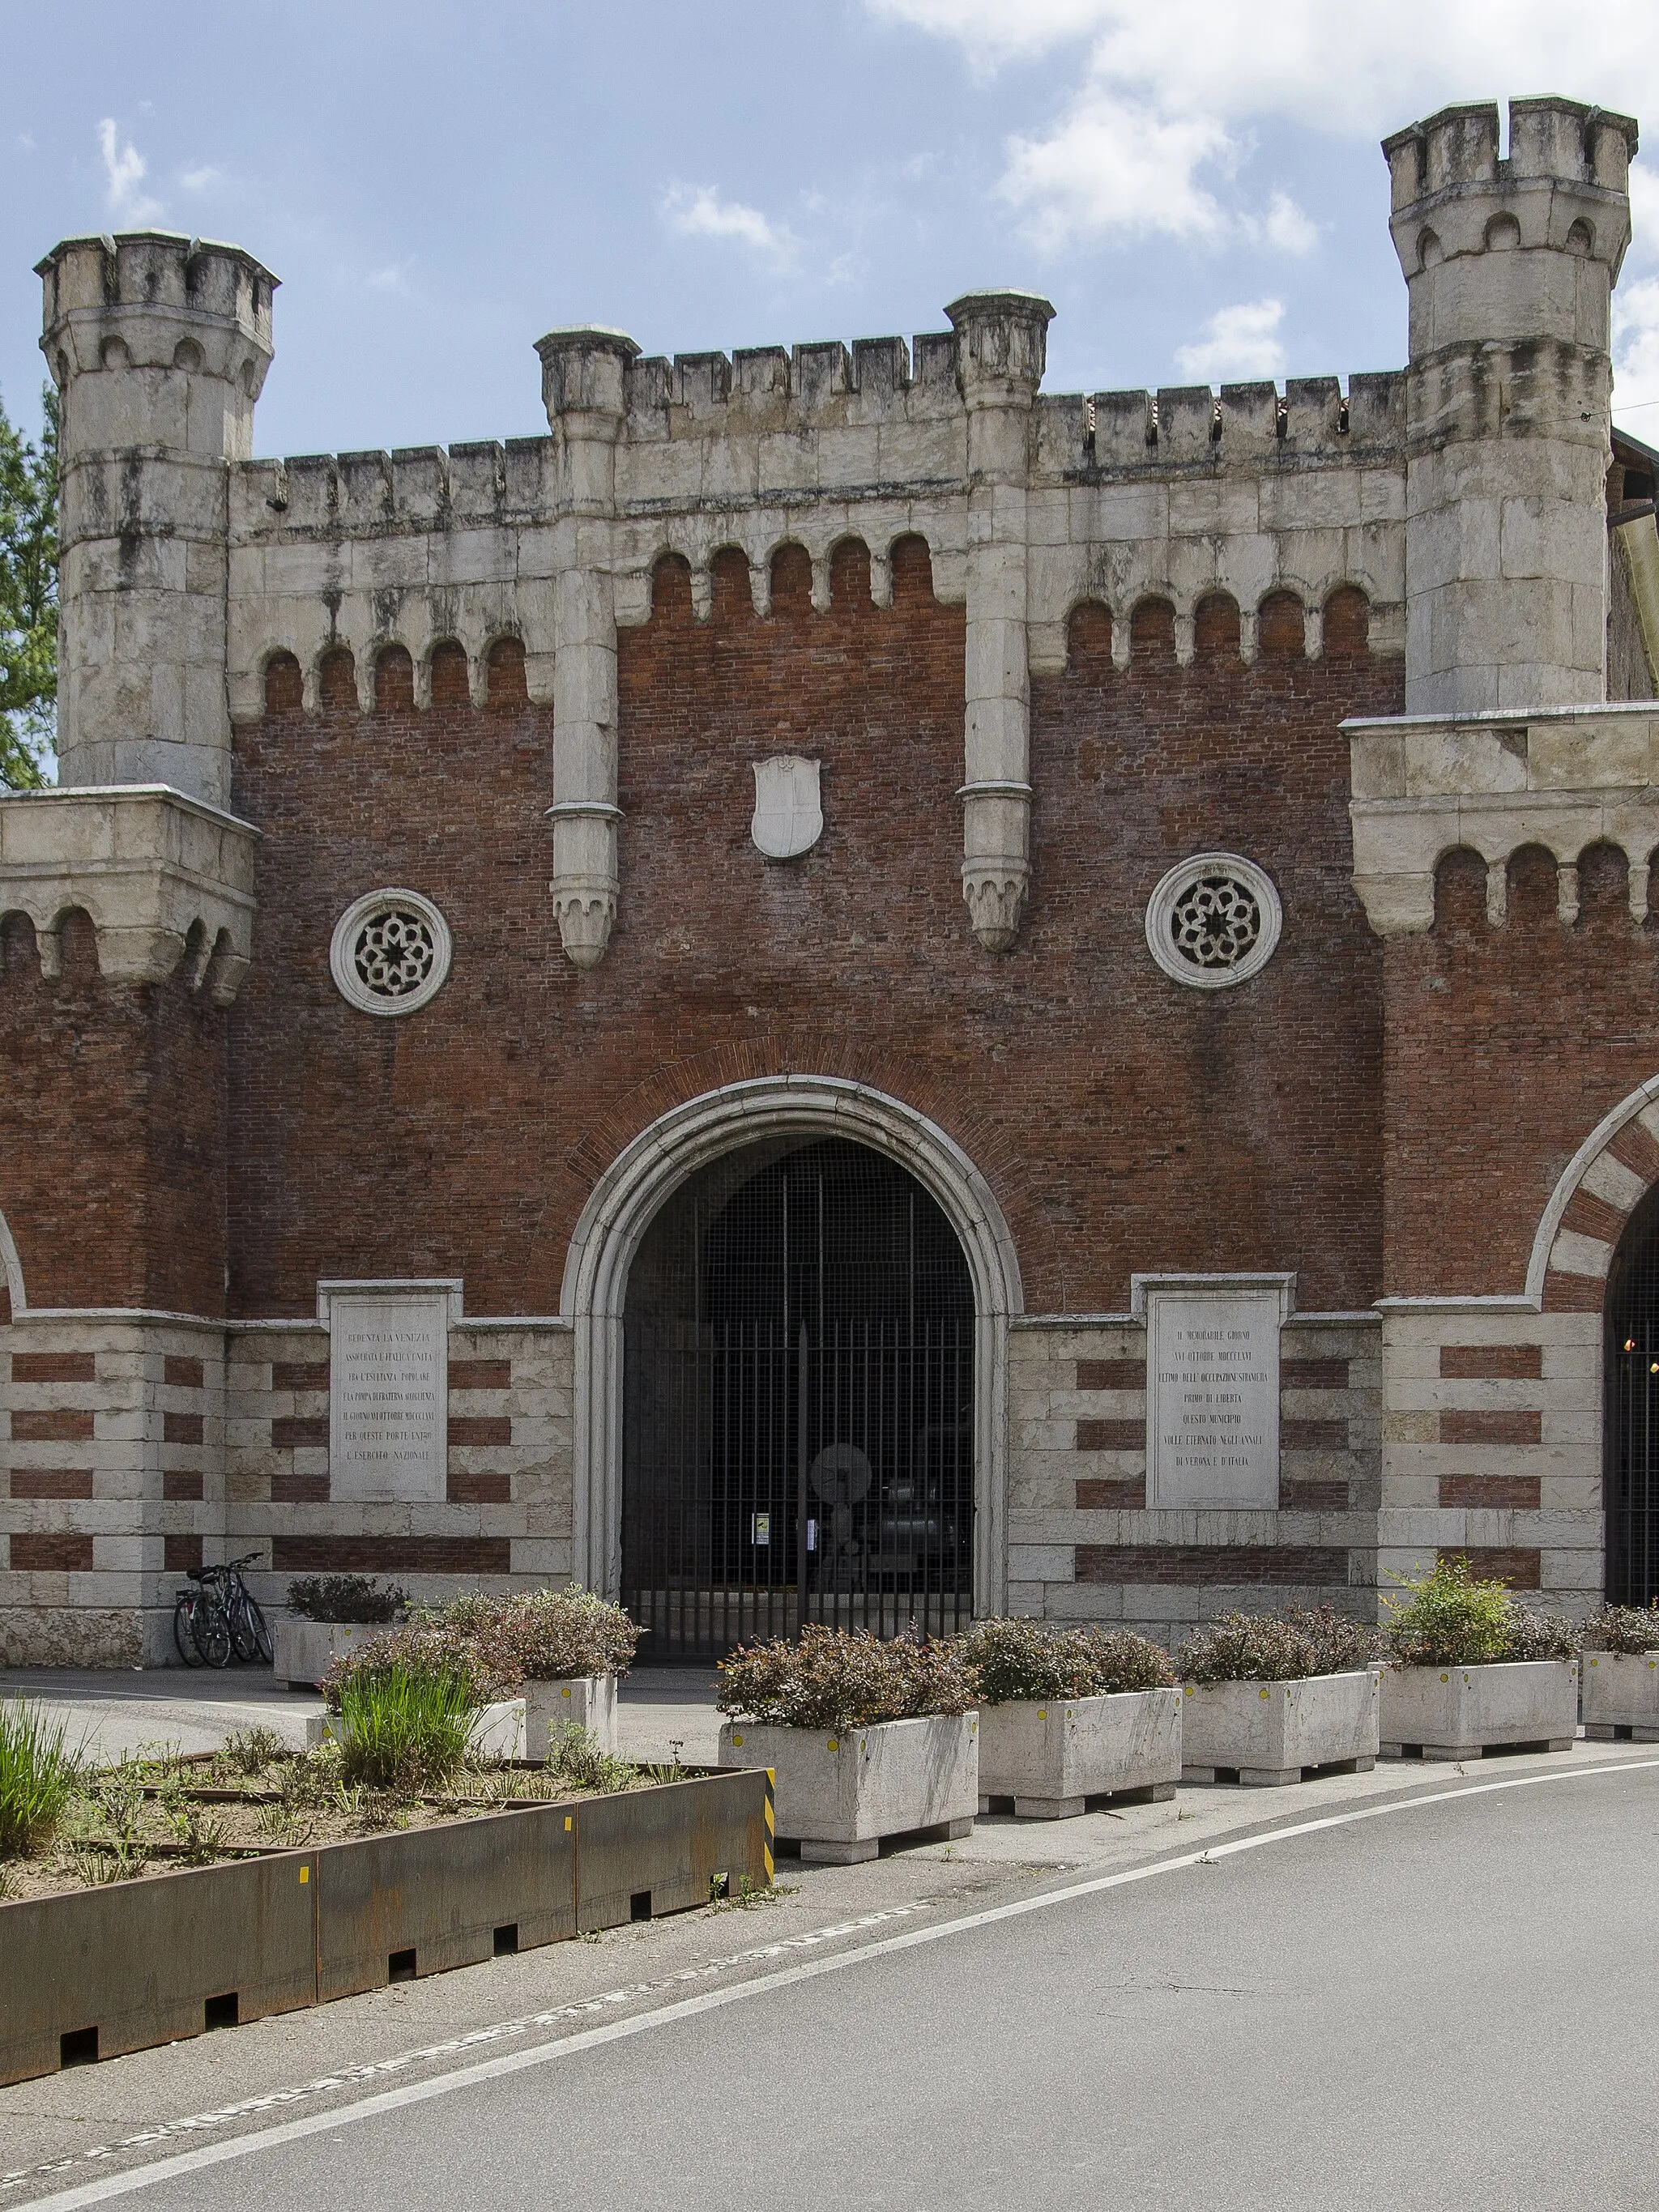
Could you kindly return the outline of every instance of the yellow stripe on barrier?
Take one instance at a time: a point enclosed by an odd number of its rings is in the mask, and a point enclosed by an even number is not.
[[[775,1877],[775,1857],[774,1843],[775,1826],[774,1796],[775,1785],[775,1771],[769,1767],[766,1771],[764,1812],[766,1837],[763,1850],[765,1882],[769,1887]]]

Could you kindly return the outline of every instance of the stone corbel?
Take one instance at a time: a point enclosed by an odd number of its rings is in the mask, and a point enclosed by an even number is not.
[[[0,913],[23,911],[34,927],[43,977],[53,981],[62,973],[61,926],[70,912],[85,911],[94,925],[100,975],[110,982],[134,985],[163,983],[188,961],[187,985],[223,1006],[232,1002],[252,961],[254,853],[259,834],[251,824],[164,786],[62,788],[9,795],[0,805]]]
[[[606,951],[617,909],[618,888],[617,830],[622,810],[605,801],[571,800],[546,810],[554,825],[554,875],[551,890],[563,948],[572,963],[584,970],[597,966]]]

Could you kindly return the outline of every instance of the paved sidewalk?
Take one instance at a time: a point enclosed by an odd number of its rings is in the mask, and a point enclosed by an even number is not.
[[[324,1711],[320,1697],[277,1683],[268,1668],[234,1666],[220,1670],[174,1668],[110,1670],[25,1668],[0,1670],[0,1699],[21,1693],[68,1728],[70,1742],[84,1741],[89,1755],[104,1763],[159,1745],[193,1753],[217,1749],[233,1732],[266,1727],[295,1748],[304,1747],[307,1719]],[[621,1754],[640,1761],[710,1765],[715,1762],[720,1717],[713,1704],[717,1679],[712,1670],[689,1668],[643,1668],[624,1679],[621,1687],[618,1733]]]

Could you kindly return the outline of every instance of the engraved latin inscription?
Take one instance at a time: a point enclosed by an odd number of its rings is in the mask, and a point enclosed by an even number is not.
[[[331,1303],[331,1497],[355,1500],[441,1500],[446,1494],[447,1297],[441,1292],[360,1296],[336,1293]]]
[[[1279,1500],[1279,1298],[1277,1290],[1189,1291],[1184,1288],[1149,1291],[1148,1499],[1153,1506],[1277,1508]]]

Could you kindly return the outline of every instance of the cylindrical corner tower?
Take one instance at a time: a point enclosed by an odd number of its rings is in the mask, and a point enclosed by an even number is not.
[[[64,786],[164,784],[222,808],[230,791],[230,735],[225,678],[228,465],[251,455],[253,409],[271,357],[271,301],[276,279],[240,249],[161,234],[67,240],[37,266],[45,287],[43,347],[62,398],[59,762]]]
[[[1626,178],[1638,139],[1634,121],[1561,99],[1511,102],[1510,155],[1500,160],[1496,105],[1451,107],[1384,142],[1392,181],[1391,233],[1409,289],[1407,710],[1413,714],[1478,711],[1597,702],[1605,696],[1607,555],[1603,485],[1609,455],[1610,296],[1631,233]]]

